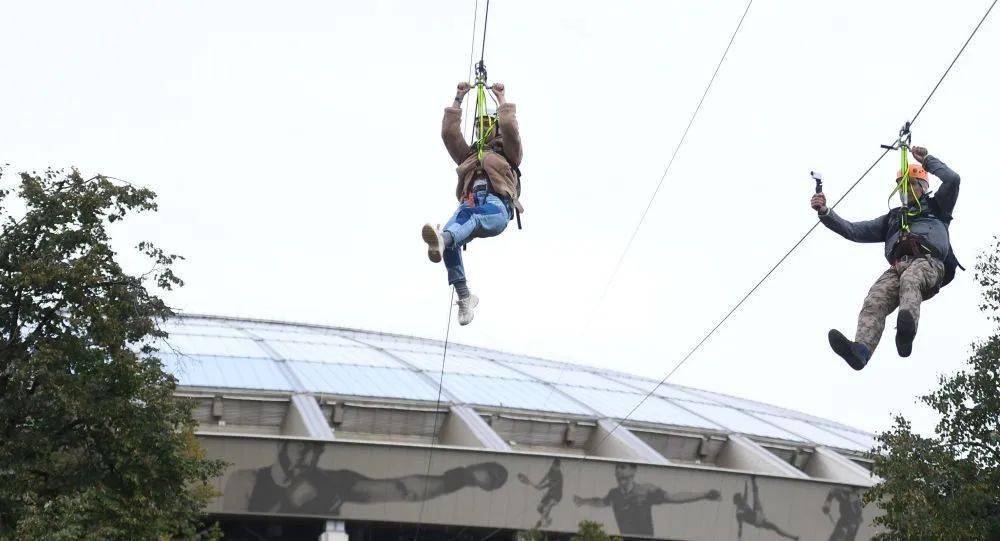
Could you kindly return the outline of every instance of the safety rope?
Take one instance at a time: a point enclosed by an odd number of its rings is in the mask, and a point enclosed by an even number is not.
[[[582,333],[589,329],[593,314],[597,312],[604,301],[630,249],[652,206],[654,201],[662,186],[694,122],[698,115],[737,36],[747,16],[753,0],[749,0],[715,68],[681,136],[673,151],[659,180],[615,265],[613,270],[585,326],[582,327]]]
[[[439,428],[438,423],[443,385],[444,372],[450,338],[450,332],[454,302],[455,291],[452,287],[449,303],[448,317],[440,367],[433,421],[432,437],[429,450],[425,477],[429,477],[431,473],[432,461],[433,453],[439,437]],[[417,527],[415,537],[415,541],[419,541],[422,522],[422,518],[427,498],[427,490],[429,483],[425,482],[423,494],[420,507],[418,514]]]
[[[911,122],[907,122],[899,132],[899,137],[893,145],[882,145],[882,147],[891,150],[900,150],[900,175],[893,190],[889,196],[887,202],[891,211],[892,207],[891,200],[898,193],[903,194],[900,215],[900,227],[902,232],[906,233],[910,231],[909,218],[919,216],[923,211],[923,206],[913,187],[910,182],[910,173],[908,155],[912,139]],[[910,210],[911,201],[916,203],[917,210]]]
[[[477,85],[476,113],[478,124],[478,137],[475,143],[477,158],[481,163],[484,155],[486,143],[493,132],[496,124],[496,120],[488,114],[486,98],[487,93],[485,88],[486,80],[486,74],[484,68],[481,79],[477,77],[476,87]]]
[[[450,332],[455,301],[455,290],[452,286],[450,297],[448,315],[437,388],[437,395],[435,404],[432,437],[429,449],[425,477],[429,477],[432,470],[432,461],[435,448],[439,438],[439,419],[444,373],[450,339]],[[476,67],[477,96],[476,109],[478,114],[480,110],[485,114],[486,108],[484,93],[485,89],[486,73],[483,61],[485,52],[485,39],[488,20],[489,0],[487,0],[483,29],[483,40],[480,60]],[[426,506],[428,483],[425,482],[418,516],[414,541],[419,541],[422,527],[422,516]],[[478,13],[478,0],[476,0],[474,13],[472,41],[470,45],[470,77],[472,73],[472,53],[474,46],[476,24]],[[479,157],[481,161],[483,143],[492,129],[492,122],[484,137],[480,137],[479,148]],[[480,119],[480,133],[483,133],[482,121]]]
[[[471,82],[473,77],[474,46],[477,26],[478,8],[478,0],[475,0],[474,9],[474,17],[472,25],[472,31],[470,41],[469,65],[468,70],[467,80]],[[472,115],[466,115],[466,125],[465,132],[470,132],[470,130]],[[463,132],[463,137],[466,135]],[[471,137],[471,132],[468,136]]]

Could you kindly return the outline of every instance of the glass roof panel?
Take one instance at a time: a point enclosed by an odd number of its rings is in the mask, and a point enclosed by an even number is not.
[[[869,450],[862,443],[820,428],[813,424],[802,420],[761,413],[757,413],[760,417],[785,429],[801,436],[808,440],[818,444],[832,447],[863,451]]]
[[[178,353],[192,355],[226,356],[243,357],[268,357],[267,353],[249,337],[241,338],[209,336],[178,334],[174,334],[166,339],[166,345],[161,341],[155,345],[165,352]]]
[[[231,337],[238,338],[247,338],[247,335],[238,329],[227,326],[219,325],[200,325],[184,324],[182,320],[172,320],[160,325],[161,329],[173,335],[178,334]]]
[[[525,364],[513,364],[513,368],[546,382],[599,389],[616,390],[626,392],[635,392],[633,389],[619,382],[588,372],[577,369],[557,368],[524,363]]]
[[[401,364],[390,356],[370,347],[362,346],[344,346],[331,344],[269,340],[265,343],[284,359],[289,360],[332,363],[352,364],[372,366],[381,366],[397,368],[404,368]]]
[[[529,376],[524,376],[497,363],[476,357],[472,357],[461,354],[453,354],[450,348],[444,366],[445,372],[507,378],[508,379],[530,380]],[[442,361],[442,353],[404,351],[393,349],[386,351],[392,355],[396,356],[426,372],[436,374],[440,372]]]
[[[170,353],[162,353],[155,355],[163,362],[165,371],[174,375],[178,380],[179,385],[201,387],[287,391],[293,390],[292,386],[274,361],[262,358],[218,357],[197,355],[183,356]]]
[[[558,388],[608,417],[621,419],[628,415],[629,419],[677,426],[696,427],[717,430],[725,429],[686,410],[655,396],[651,396],[647,399],[633,412],[629,414],[643,398],[644,394],[630,393],[557,385]]]
[[[435,401],[437,397],[437,388],[433,387],[418,373],[410,369],[296,361],[285,361],[310,392],[356,396],[366,396],[412,400]],[[442,395],[442,403],[447,402],[447,398]]]
[[[537,382],[460,374],[446,374],[444,378],[445,388],[463,402],[471,404],[531,410],[587,415],[592,415],[591,411],[564,396],[556,390]]]
[[[769,438],[806,442],[805,439],[741,411],[730,407],[680,400],[676,400],[675,403],[711,420],[715,423],[728,429],[732,432]]]
[[[304,332],[300,330],[287,329],[276,326],[271,327],[249,328],[248,331],[261,338],[267,341],[288,341],[338,345],[352,347],[367,347],[355,341],[330,333],[324,332]]]

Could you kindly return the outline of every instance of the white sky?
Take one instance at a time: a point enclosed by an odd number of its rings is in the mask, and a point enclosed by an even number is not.
[[[494,0],[485,59],[492,80],[504,81],[517,108],[524,142],[524,230],[473,243],[465,254],[471,287],[482,299],[474,325],[451,329],[455,341],[623,370],[659,379],[812,223],[810,169],[822,170],[831,199],[844,192],[919,105],[990,2],[974,1],[805,2],[757,0],[669,177],[604,303],[599,295],[745,5],[742,0],[641,2]],[[0,35],[0,159],[13,170],[73,165],[148,185],[160,194],[160,212],[116,230],[122,250],[145,238],[187,257],[179,269],[188,285],[167,299],[181,311],[333,324],[443,339],[449,296],[443,268],[428,263],[418,230],[424,221],[444,222],[453,210],[454,168],[439,139],[440,115],[468,70],[473,1],[429,2],[19,2],[6,5]],[[878,245],[854,245],[821,228],[671,381],[770,402],[874,430],[887,425],[891,411],[903,411],[927,431],[933,417],[913,399],[966,359],[970,343],[990,329],[977,309],[978,290],[968,272],[924,307],[914,355],[900,360],[893,349],[894,316],[869,368],[857,374],[829,351],[825,332],[835,326],[850,335],[866,289],[886,267]],[[956,251],[967,267],[1000,229],[994,202],[1000,197],[993,143],[1000,116],[996,94],[1000,23],[993,14],[915,126],[914,143],[926,146],[964,177],[951,235]],[[848,219],[870,218],[884,213],[896,162],[887,158],[840,208]]]

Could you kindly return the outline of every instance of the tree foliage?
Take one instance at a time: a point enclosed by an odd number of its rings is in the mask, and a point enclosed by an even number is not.
[[[85,178],[76,170],[21,174],[15,190],[8,185],[0,171],[0,395],[0,539],[150,539],[203,537],[198,528],[206,502],[213,496],[208,481],[221,470],[221,464],[204,458],[194,437],[190,406],[174,399],[175,380],[164,372],[148,342],[163,335],[156,324],[172,314],[163,301],[145,288],[148,283],[165,291],[183,284],[171,269],[178,257],[145,242],[136,249],[149,260],[149,271],[135,276],[124,271],[112,246],[108,227],[133,214],[157,210],[154,192],[102,176]]]
[[[933,437],[924,437],[913,432],[910,423],[898,415],[892,429],[879,435],[874,473],[884,480],[866,494],[866,501],[876,501],[883,514],[874,521],[885,528],[879,539],[1000,539],[1000,236],[993,249],[980,255],[976,268],[976,277],[982,289],[981,309],[994,324],[992,335],[974,344],[973,352],[964,369],[954,374],[940,377],[938,390],[919,398],[941,416]]]
[[[579,529],[576,535],[571,538],[571,541],[621,541],[620,537],[608,535],[605,531],[602,524],[594,521],[584,520],[579,523]]]

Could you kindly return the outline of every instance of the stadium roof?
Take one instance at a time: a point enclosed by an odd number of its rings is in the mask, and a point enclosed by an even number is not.
[[[434,404],[437,400],[443,343],[433,340],[333,327],[208,316],[181,316],[163,325],[170,336],[158,355],[182,387],[289,393],[299,392],[380,401],[398,401]],[[440,399],[442,404],[531,412],[546,415],[619,419],[625,416],[658,382],[630,374],[449,343]],[[629,417],[631,421],[650,426],[738,434],[798,444],[827,446],[857,452],[869,451],[875,442],[869,433],[829,420],[751,400],[665,383]]]

